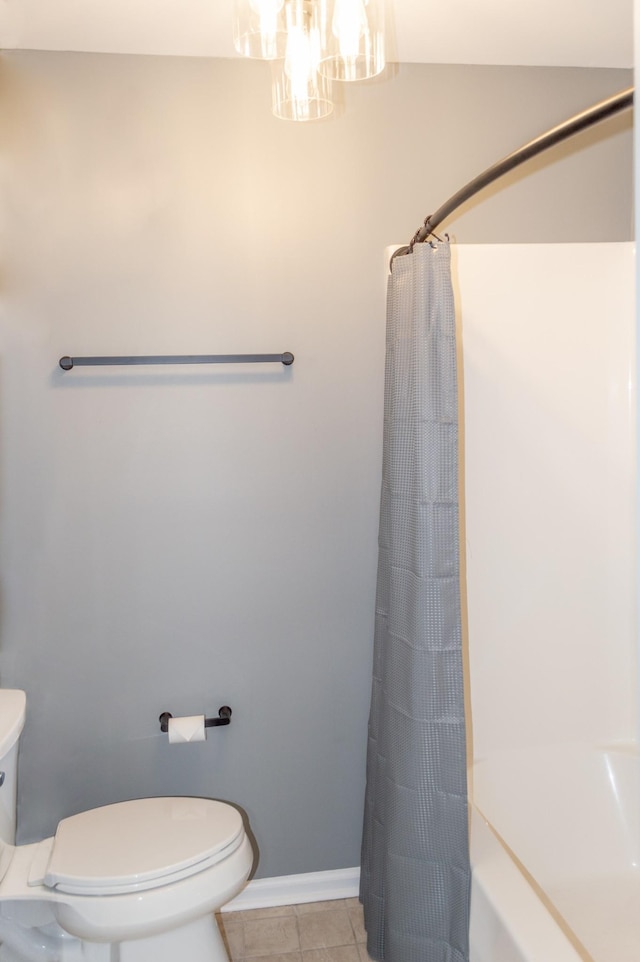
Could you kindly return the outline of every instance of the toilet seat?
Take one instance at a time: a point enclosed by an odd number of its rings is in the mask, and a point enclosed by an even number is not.
[[[119,895],[163,886],[198,873],[227,858],[241,845],[245,835],[242,819],[238,811],[230,805],[209,799],[186,797],[156,797],[122,802],[87,811],[62,820],[53,839],[45,840],[32,865],[28,885],[42,885],[60,892],[77,895]]]

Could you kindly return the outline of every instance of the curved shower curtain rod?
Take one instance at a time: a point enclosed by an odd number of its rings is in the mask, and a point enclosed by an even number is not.
[[[630,87],[611,97],[596,104],[537,137],[486,169],[448,199],[437,211],[426,218],[422,227],[416,232],[409,245],[400,248],[391,256],[391,267],[396,256],[411,253],[415,244],[424,242],[432,235],[439,224],[467,200],[479,191],[524,162],[573,135],[633,105],[634,95],[634,88]]]

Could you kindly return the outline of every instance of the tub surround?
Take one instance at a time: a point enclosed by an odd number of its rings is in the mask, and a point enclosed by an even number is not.
[[[474,766],[474,804],[506,847],[529,874],[555,915],[594,962],[636,962],[640,940],[640,917],[638,910],[640,891],[640,755],[635,742],[601,747],[573,744],[500,753]]]

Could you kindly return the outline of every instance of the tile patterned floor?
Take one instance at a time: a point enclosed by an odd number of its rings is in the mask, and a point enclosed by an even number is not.
[[[371,962],[365,946],[366,937],[363,922],[362,907],[357,898],[225,913],[218,915],[218,921],[232,962],[354,962]]]

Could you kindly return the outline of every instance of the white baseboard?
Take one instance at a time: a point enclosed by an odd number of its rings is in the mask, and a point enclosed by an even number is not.
[[[360,867],[353,868],[252,880],[246,886],[233,900],[222,907],[221,911],[229,912],[336,899],[357,897],[359,892]]]

